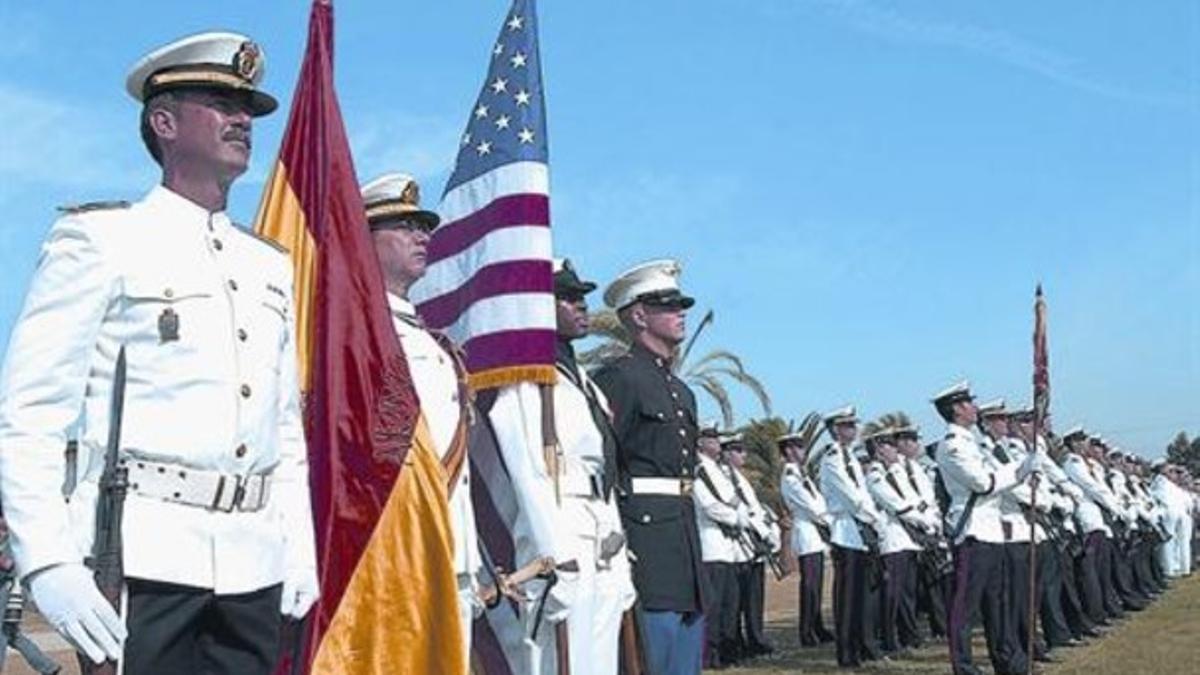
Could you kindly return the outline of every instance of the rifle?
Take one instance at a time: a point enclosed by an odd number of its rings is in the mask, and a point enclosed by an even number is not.
[[[778,580],[782,580],[788,575],[782,559],[781,552],[774,549],[765,535],[752,527],[745,530],[738,530],[736,537],[740,545],[752,561],[761,557],[765,560]],[[726,469],[736,495],[740,502],[751,508],[752,506],[741,487],[733,467],[722,461],[718,463]],[[770,513],[769,509],[765,510]]]
[[[126,379],[126,366],[125,347],[121,346],[116,360],[110,405],[109,424],[103,471],[99,480],[96,510],[95,533],[91,555],[83,561],[93,572],[98,589],[119,615],[124,582],[121,527],[124,502],[128,486],[127,471],[119,457],[121,430]],[[117,675],[117,662],[108,660],[98,665],[80,653],[78,657],[82,673],[86,675]]]
[[[897,518],[898,522],[915,544],[921,547],[921,551],[917,555],[918,565],[923,576],[930,582],[936,582],[953,571],[953,562],[950,552],[949,545],[944,536],[928,532],[914,526],[901,518]]]

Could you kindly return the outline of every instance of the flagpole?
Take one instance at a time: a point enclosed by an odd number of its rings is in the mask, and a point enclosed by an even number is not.
[[[1044,424],[1043,418],[1048,410],[1049,382],[1045,329],[1045,309],[1041,284],[1039,282],[1035,295],[1034,359],[1032,445],[1031,452],[1035,454],[1039,451],[1038,446],[1039,434]],[[1037,592],[1037,555],[1036,522],[1034,516],[1037,506],[1037,492],[1040,476],[1035,470],[1031,475],[1030,482],[1031,494],[1029,516],[1029,575],[1027,618],[1027,674],[1032,675],[1034,660],[1036,636]]]

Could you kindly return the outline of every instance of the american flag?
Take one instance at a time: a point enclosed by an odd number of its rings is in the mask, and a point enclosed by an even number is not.
[[[490,54],[488,74],[470,114],[459,148],[455,168],[448,182],[439,209],[443,224],[436,230],[429,245],[427,274],[411,291],[419,313],[432,328],[443,330],[464,349],[472,383],[476,388],[489,388],[522,381],[553,383],[555,324],[549,208],[548,148],[534,0],[515,0]]]

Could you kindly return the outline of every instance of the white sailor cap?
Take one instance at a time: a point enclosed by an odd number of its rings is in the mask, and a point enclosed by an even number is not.
[[[740,445],[744,443],[745,438],[743,432],[731,431],[727,431],[719,434],[719,439],[723,449],[727,447],[727,446]]]
[[[1002,397],[978,405],[977,410],[980,417],[994,417],[1005,416],[1008,414],[1005,406],[1005,401]]]
[[[822,417],[826,425],[831,426],[844,423],[858,423],[855,406],[848,405],[828,412]]]
[[[127,76],[126,89],[134,99],[143,102],[159,92],[180,89],[207,89],[242,93],[246,96],[252,115],[259,116],[269,114],[277,108],[278,102],[274,97],[257,89],[265,71],[265,54],[259,46],[244,35],[230,32],[205,32],[180,39],[158,48],[136,62]]]
[[[968,380],[963,380],[940,391],[932,397],[931,402],[936,405],[943,403],[952,403],[975,399],[970,390],[970,386]]]
[[[441,222],[436,212],[420,209],[420,186],[411,175],[395,172],[376,177],[362,186],[361,190],[370,230],[406,229],[414,226],[430,233]]]
[[[1068,441],[1074,438],[1082,438],[1086,439],[1087,435],[1082,424],[1076,424],[1065,432],[1062,437],[1064,441]]]
[[[678,282],[683,269],[679,262],[671,259],[660,259],[640,264],[624,272],[607,287],[604,294],[604,301],[611,308],[621,310],[637,302],[660,306],[678,306],[686,309],[694,305],[694,299],[682,293]]]
[[[897,438],[906,437],[916,440],[920,438],[920,427],[915,425],[908,424],[895,427],[892,429],[893,433]]]
[[[698,430],[701,437],[717,438],[721,437],[719,420],[713,419],[705,419],[700,424]]]
[[[793,445],[799,445],[802,440],[801,434],[794,432],[787,432],[776,437],[776,443],[781,446],[790,444]]]

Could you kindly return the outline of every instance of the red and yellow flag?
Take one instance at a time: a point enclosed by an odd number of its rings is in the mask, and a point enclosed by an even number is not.
[[[453,541],[447,504],[446,477],[433,446],[386,303],[384,284],[372,244],[333,83],[333,13],[331,0],[315,0],[311,8],[308,42],[279,157],[265,191],[255,230],[288,248],[294,265],[298,348],[311,476],[321,596],[307,622],[307,633],[298,657],[304,672],[326,674],[463,673],[466,669],[452,560]]]

